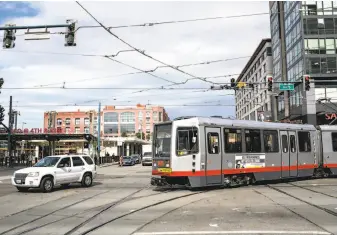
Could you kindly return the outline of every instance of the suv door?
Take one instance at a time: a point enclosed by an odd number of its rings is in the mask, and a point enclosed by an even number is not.
[[[70,183],[71,183],[71,161],[70,157],[63,157],[58,164],[56,169],[55,172],[55,180],[57,184]]]
[[[72,159],[73,164],[72,173],[72,177],[73,181],[79,181],[81,180],[81,176],[83,172],[84,172],[86,168],[85,169],[85,164],[82,159],[78,156],[73,156]]]

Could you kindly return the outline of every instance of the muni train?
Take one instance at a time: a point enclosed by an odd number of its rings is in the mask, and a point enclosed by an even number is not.
[[[322,125],[318,126],[303,124],[293,124],[237,120],[209,117],[187,117],[177,120],[155,124],[153,139],[153,158],[151,184],[156,186],[173,185],[184,185],[190,188],[213,186],[231,186],[252,184],[258,181],[311,177],[325,177],[337,175],[337,126]]]

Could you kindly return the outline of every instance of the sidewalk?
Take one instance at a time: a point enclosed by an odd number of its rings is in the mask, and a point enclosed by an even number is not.
[[[115,162],[111,163],[107,163],[99,165],[96,165],[101,168],[104,167],[108,167],[114,165],[118,165],[118,162]]]

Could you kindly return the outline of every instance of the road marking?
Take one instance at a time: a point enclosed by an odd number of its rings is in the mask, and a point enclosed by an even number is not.
[[[214,227],[218,227],[218,224],[209,224],[209,226]]]
[[[10,175],[6,176],[2,176],[0,177],[0,181],[3,180],[11,179],[12,176]]]
[[[331,233],[320,231],[177,231],[171,232],[144,232],[134,233],[134,235],[194,235],[203,234],[205,235],[210,234],[208,235],[217,234],[311,234],[326,235],[330,235]]]

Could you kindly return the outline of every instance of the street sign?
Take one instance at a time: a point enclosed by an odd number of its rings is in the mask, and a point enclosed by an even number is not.
[[[280,90],[285,91],[293,91],[294,89],[294,84],[280,84],[279,87]]]

